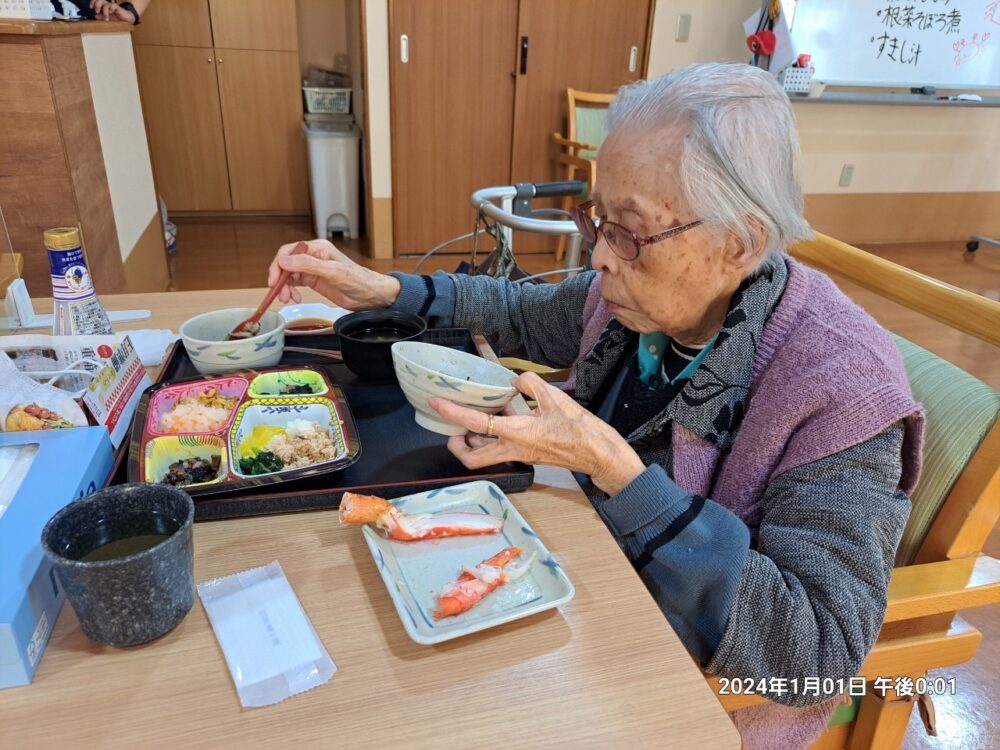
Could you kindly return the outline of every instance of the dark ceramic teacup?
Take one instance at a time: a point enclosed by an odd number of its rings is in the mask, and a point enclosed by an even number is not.
[[[50,519],[42,531],[42,549],[56,571],[85,634],[98,643],[115,646],[129,646],[144,643],[166,634],[180,622],[194,603],[192,526],[195,508],[189,495],[174,486],[147,484],[125,484],[104,490],[70,503]]]

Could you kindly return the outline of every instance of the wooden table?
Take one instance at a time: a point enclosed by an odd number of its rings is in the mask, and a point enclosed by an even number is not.
[[[559,609],[432,647],[418,645],[407,637],[358,529],[340,527],[332,512],[312,512],[199,523],[194,528],[196,582],[278,560],[339,671],[327,684],[272,707],[241,710],[224,658],[199,601],[175,630],[151,644],[124,650],[98,646],[82,635],[71,607],[63,608],[32,685],[0,692],[4,748],[53,747],[379,747],[629,747],[739,748],[739,735],[643,585],[568,472],[540,467],[532,490],[512,496],[513,501],[563,566],[576,587],[576,599]],[[217,307],[255,305],[263,290],[106,296],[107,309],[153,308],[154,318],[137,326],[174,328],[193,314]]]

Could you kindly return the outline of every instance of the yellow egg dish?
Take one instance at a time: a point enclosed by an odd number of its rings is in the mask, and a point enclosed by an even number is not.
[[[285,429],[277,426],[260,425],[256,425],[249,436],[240,443],[239,450],[240,456],[249,458],[266,449],[268,443],[276,436],[285,434]]]

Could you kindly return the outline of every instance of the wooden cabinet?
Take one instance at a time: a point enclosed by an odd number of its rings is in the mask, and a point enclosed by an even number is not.
[[[566,88],[605,92],[644,75],[647,32],[652,15],[649,0],[394,0],[390,5],[390,71],[392,120],[394,245],[397,254],[422,253],[441,242],[471,231],[475,216],[468,198],[476,188],[520,182],[540,182],[564,179],[557,165],[552,133],[564,131]],[[517,252],[553,251],[555,240],[519,233],[515,241]]]
[[[297,51],[299,47],[295,4],[293,0],[210,0],[211,19],[215,47],[280,51]]]
[[[301,93],[299,86],[299,58],[296,52],[242,50],[217,48],[218,62],[218,80],[228,161],[233,208],[239,210],[292,210],[308,208],[309,198],[304,177],[307,173],[306,156],[302,130]],[[251,117],[247,113],[261,113]]]
[[[217,80],[215,50],[212,48],[136,45],[136,60],[152,159],[159,191],[170,210],[220,211],[233,209]]]
[[[301,130],[302,109],[294,0],[162,0],[152,4],[136,38],[137,67],[158,188],[171,211],[200,211],[309,212],[305,142]]]
[[[136,44],[196,47],[213,47],[213,39],[208,0],[165,0],[150,3],[143,16],[143,22],[133,30],[133,39]]]

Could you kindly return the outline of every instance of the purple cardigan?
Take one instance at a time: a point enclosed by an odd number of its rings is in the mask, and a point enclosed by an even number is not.
[[[900,355],[889,333],[841,292],[828,277],[786,257],[789,274],[785,291],[764,327],[758,346],[746,412],[729,451],[723,455],[714,445],[675,422],[672,426],[673,480],[687,492],[711,497],[732,511],[755,533],[763,512],[763,496],[768,485],[783,472],[817,461],[869,440],[902,419],[905,425],[900,488],[910,494],[920,475],[924,412],[913,400]],[[822,732],[840,699],[836,698],[811,708],[792,708],[770,703],[735,711],[731,716],[741,731],[746,748],[805,748]],[[600,274],[590,286],[584,312],[584,329],[577,364],[589,353],[611,317],[600,296]],[[574,388],[576,366],[566,388]]]

